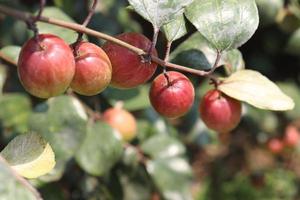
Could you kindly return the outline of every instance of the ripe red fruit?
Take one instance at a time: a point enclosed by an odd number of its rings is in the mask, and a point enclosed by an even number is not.
[[[41,34],[37,36],[37,40],[33,38],[26,42],[21,51],[19,56],[18,65],[18,74],[21,82],[25,89],[31,94],[38,97],[43,98],[47,98],[58,95],[64,92],[69,86],[73,78],[75,71],[75,63],[73,54],[71,48],[60,38],[54,35],[48,34]]]
[[[272,138],[268,143],[268,148],[272,153],[277,154],[282,152],[284,148],[284,145],[282,141],[276,138]]]
[[[137,126],[136,121],[133,115],[127,111],[121,108],[117,107],[113,108],[111,108],[106,110],[103,114],[103,120],[117,130],[118,130],[121,135],[123,140],[126,141],[130,141],[136,136],[137,132]]]
[[[109,59],[105,52],[101,48],[94,44],[87,42],[80,42],[74,47],[75,55],[76,66],[75,75],[71,84],[71,88],[76,92],[83,95],[90,96],[95,95],[103,91],[109,84],[111,80],[112,70],[111,64]]]
[[[150,101],[155,110],[162,115],[169,118],[176,118],[181,116],[187,113],[192,106],[194,101],[194,88],[192,84],[188,78],[182,74],[174,71],[169,71],[171,72],[167,72],[167,77],[168,75],[169,83],[164,74],[160,74],[160,75],[156,77],[151,86],[150,91]]]
[[[238,124],[240,120],[241,116],[241,103],[238,101],[221,93],[221,92],[215,89],[207,92],[200,103],[199,110],[201,118],[208,128],[212,129],[220,133],[227,133],[234,129]]]
[[[298,129],[294,126],[292,125],[288,125],[290,126],[287,126],[285,131],[284,138],[283,140],[285,145],[289,147],[294,147],[298,145],[299,143],[300,137]]]
[[[103,47],[103,49],[107,54],[112,64],[112,78],[111,85],[114,87],[124,89],[132,88],[142,84],[146,82],[151,78],[155,71],[157,67],[157,63],[143,63],[140,56],[126,48],[120,46],[111,42],[107,42]],[[151,44],[150,40],[144,36],[138,33],[123,33],[125,34],[118,35],[117,38],[132,45],[142,49],[146,51],[150,48]],[[154,49],[152,52],[153,55],[157,56],[157,51]]]

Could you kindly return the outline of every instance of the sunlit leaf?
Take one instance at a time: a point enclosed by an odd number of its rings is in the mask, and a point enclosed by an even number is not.
[[[55,165],[55,157],[51,147],[41,136],[35,133],[30,133],[15,137],[4,149],[1,153],[2,155],[8,162],[12,167],[15,170],[21,175],[27,178],[36,178],[45,174],[52,170]]]
[[[154,25],[154,27],[159,28],[163,25],[168,23],[173,20],[179,15],[183,13],[184,9],[184,7],[190,4],[193,0],[141,0],[129,0],[129,2],[138,14],[139,14]]]
[[[184,16],[185,15],[178,15],[174,20],[168,23],[163,26],[163,32],[164,32],[166,37],[168,41],[174,41],[182,37],[186,34],[187,34],[187,30],[186,23]]]
[[[251,38],[258,26],[259,20],[258,12],[255,0],[194,0],[192,4],[187,7],[185,14],[187,17],[204,37],[218,50],[224,50],[236,48],[242,45]]]
[[[240,70],[233,74],[229,77],[225,79],[223,83],[219,86],[219,90],[220,90],[227,95],[241,101],[244,101],[258,108],[277,111],[289,110],[294,108],[294,103],[292,99],[286,95],[279,89],[277,85],[264,76],[258,72],[251,70]]]

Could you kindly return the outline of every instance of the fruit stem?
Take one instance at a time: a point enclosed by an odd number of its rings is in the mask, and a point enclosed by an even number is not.
[[[152,53],[154,49],[156,46],[157,40],[159,33],[159,28],[158,28],[155,26],[153,26],[153,37],[151,43],[151,45],[148,50],[147,53],[142,56],[142,61],[145,63],[150,63],[152,59]]]
[[[219,78],[211,74],[219,67],[219,63],[220,61],[222,56],[222,52],[219,50],[217,50],[217,53],[215,61],[213,66],[206,76],[209,78],[210,78],[212,84],[214,84],[215,89],[218,89],[218,85],[222,82],[218,79]]]
[[[172,41],[168,41],[166,45],[166,50],[164,60],[164,62],[168,62],[169,61],[169,57],[172,43]],[[167,74],[167,71],[166,66],[163,66],[163,73],[165,77],[167,80],[167,85],[170,86],[170,82],[169,77]]]
[[[33,31],[35,40],[39,43],[38,36],[39,33],[36,23],[38,20],[39,22],[43,11],[46,4],[46,0],[40,0],[40,8],[38,13],[35,17],[31,16],[28,17],[25,21],[27,25],[28,29],[29,29]],[[41,49],[43,49],[42,46]]]
[[[89,10],[89,12],[87,16],[82,24],[83,27],[86,27],[89,23],[91,19],[95,12],[96,7],[98,2],[98,0],[94,0],[92,6]],[[83,36],[83,32],[78,32],[78,36],[76,41],[75,44],[75,45],[82,41]]]

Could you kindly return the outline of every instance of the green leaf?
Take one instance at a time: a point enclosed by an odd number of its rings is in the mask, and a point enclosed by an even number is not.
[[[175,19],[168,23],[163,26],[162,29],[165,34],[166,37],[169,42],[175,41],[176,40],[182,37],[186,34],[187,34],[187,30],[186,23],[184,16],[185,15],[178,15]]]
[[[30,100],[28,96],[20,93],[14,93],[10,94],[5,94],[2,96],[0,96],[0,119],[5,127],[10,128],[14,128],[19,132],[23,132],[28,130],[28,124],[29,116],[31,112],[31,104]]]
[[[55,25],[51,25],[46,23],[38,22],[37,25],[38,28],[40,33],[50,33],[58,36],[64,40],[68,43],[74,43],[77,37],[77,33],[75,31],[57,26]],[[43,16],[51,18],[53,18],[61,20],[68,22],[75,22],[75,21],[58,8],[54,7],[45,7],[44,11],[43,12]]]
[[[2,48],[1,47],[0,53],[4,55],[7,58],[16,64],[17,64],[20,51],[21,51],[21,47],[19,46],[6,46]]]
[[[185,148],[183,144],[180,141],[173,137],[166,135],[162,135],[158,134],[153,136],[141,144],[141,149],[142,147],[143,152],[149,155],[153,158],[157,159],[158,158],[164,158],[173,157],[181,155],[185,153]]]
[[[128,0],[130,4],[135,10],[135,11],[147,20],[152,23],[155,28],[159,28],[163,25],[168,23],[175,19],[178,15],[181,15],[184,11],[184,7],[190,4],[193,0],[139,0]]]
[[[30,191],[18,181],[12,173],[11,169],[9,167],[6,163],[2,162],[0,162],[0,180],[1,180],[3,184],[0,184],[0,199],[3,200],[18,200],[16,199],[25,200],[36,200],[34,194]]]
[[[287,45],[285,51],[293,55],[300,55],[300,28],[298,29],[289,37]]]
[[[149,174],[150,174],[156,185],[163,195],[165,199],[172,200],[172,199],[185,200],[190,200],[192,199],[190,191],[191,177],[192,173],[191,168],[187,161],[181,158],[171,158],[167,159],[160,159],[147,162],[146,167]]]
[[[260,19],[263,25],[267,25],[272,24],[276,22],[276,18],[279,12],[284,6],[284,0],[256,0],[257,5],[259,13]]]
[[[281,111],[293,109],[295,105],[293,100],[282,92],[275,83],[272,82],[267,78],[258,72],[251,70],[241,70],[236,72],[226,79],[219,85],[218,89],[227,95],[231,97],[239,100],[244,101],[258,108],[268,110]]]
[[[199,33],[195,33],[186,40],[173,51],[170,55],[170,60],[173,62],[196,69],[202,70],[206,70],[211,69],[214,63],[217,53],[210,45],[208,41]]]
[[[194,0],[192,4],[187,7],[185,14],[187,17],[204,37],[218,50],[224,50],[233,49],[241,46],[251,38],[258,26],[259,20],[258,12],[257,7],[254,0],[213,0],[215,1],[207,0]]]
[[[96,123],[88,126],[87,133],[86,137],[76,155],[76,160],[81,167],[87,172],[93,175],[97,176],[101,176],[108,172],[113,165],[119,160],[122,154],[122,142],[120,136],[115,130],[105,123],[101,122]]]
[[[235,72],[240,70],[245,69],[245,63],[243,59],[242,53],[237,49],[232,49],[234,50],[229,51],[225,56],[224,60],[226,73],[229,75]]]
[[[212,48],[208,41],[198,32],[196,32],[181,44],[171,53],[170,58],[172,62],[193,68],[201,70],[207,70],[211,69],[214,64],[217,54],[214,48]],[[241,54],[238,49],[234,49],[229,51],[225,51],[222,53],[222,57],[219,63],[219,66],[224,65],[232,66],[236,66],[236,64],[242,64],[242,59]]]
[[[54,154],[50,145],[39,135],[35,133],[30,133],[15,137],[4,149],[1,153],[2,155],[16,172],[23,176],[27,178],[36,178],[45,174],[52,170],[55,165],[55,161]]]
[[[131,89],[123,90],[118,89],[109,87],[103,93],[104,96],[108,99],[110,104],[115,105],[118,101],[122,101],[124,104],[124,109],[131,111],[139,110],[150,107],[150,102],[148,97],[149,87],[148,85],[144,85],[139,87]]]
[[[61,96],[48,99],[45,103],[40,104],[35,108],[35,112],[30,116],[29,125],[32,130],[39,133],[49,142],[53,149],[56,155],[56,159],[58,163],[66,161],[72,157],[78,149],[84,138],[86,133],[87,116],[83,107],[79,101],[76,98],[67,96]]]
[[[292,119],[294,119],[299,118],[300,114],[300,95],[298,86],[293,82],[280,82],[282,83],[277,83],[278,85],[281,89],[282,90],[294,100],[295,104],[295,108],[292,110],[286,112],[284,113]]]

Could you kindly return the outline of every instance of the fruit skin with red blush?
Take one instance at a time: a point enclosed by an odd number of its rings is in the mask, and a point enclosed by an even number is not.
[[[201,118],[208,128],[212,129],[220,133],[228,133],[236,127],[240,121],[241,117],[241,102],[230,97],[222,93],[218,89],[214,89],[207,92],[201,101],[199,106],[199,110]]]
[[[102,116],[103,120],[117,130],[121,135],[123,140],[128,142],[135,138],[135,137],[137,133],[137,125],[135,117],[129,112],[117,106],[118,107],[112,108],[110,108],[105,111]]]
[[[136,87],[148,81],[152,76],[157,68],[157,64],[153,62],[143,62],[140,56],[124,47],[118,45],[108,41],[103,47],[103,51],[104,50],[108,56],[112,64],[112,75],[111,86],[122,89],[127,89]],[[116,36],[116,38],[139,48],[147,52],[151,45],[151,41],[143,35],[138,33],[124,33]],[[156,49],[153,49],[152,54],[157,56],[157,52]]]
[[[294,147],[298,145],[299,143],[300,137],[298,129],[294,126],[292,125],[288,125],[290,126],[287,126],[285,131],[283,140],[284,144],[288,147]]]
[[[105,52],[99,47],[92,43],[82,41],[77,44],[73,47],[75,56],[76,66],[75,74],[73,79],[71,83],[71,88],[76,92],[82,95],[90,96],[95,95],[101,92],[109,85],[111,80],[112,70],[111,64],[109,59]]]
[[[168,118],[176,118],[182,116],[188,112],[193,105],[195,93],[194,92],[194,88],[192,84],[188,78],[184,75],[178,72],[174,71],[170,71],[166,73],[166,76],[163,74],[158,75],[154,80],[151,86],[149,95],[151,104],[158,113]]]
[[[282,152],[284,148],[284,144],[280,139],[276,138],[272,138],[268,143],[267,145],[269,150],[273,153],[276,154],[278,154]]]
[[[65,92],[69,86],[74,76],[75,70],[75,62],[72,50],[62,39],[54,35],[50,34],[41,34],[37,36],[37,40],[34,38],[32,38],[26,42],[22,48],[19,56],[18,65],[18,75],[21,82],[26,91],[35,96],[41,98],[47,98],[59,95]]]

